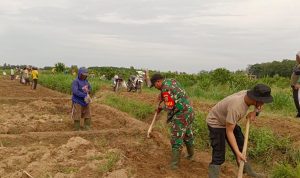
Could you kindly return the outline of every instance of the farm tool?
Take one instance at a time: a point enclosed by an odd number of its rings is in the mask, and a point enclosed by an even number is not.
[[[243,172],[244,172],[248,175],[252,177],[265,177],[265,175],[257,173],[253,170],[250,164],[250,163],[242,161],[239,164],[238,176],[236,177],[241,178],[243,177]],[[248,143],[249,133],[250,123],[250,119],[252,118],[248,118],[247,120],[245,134],[244,143],[242,153],[245,157],[246,155],[246,154]],[[256,108],[256,116],[260,115],[259,114],[259,109]]]
[[[150,138],[150,134],[152,131],[153,126],[156,120],[157,116],[159,112],[159,108],[158,110],[159,106],[160,108],[161,100],[158,105],[154,116],[151,124],[149,127],[147,134],[147,138]]]
[[[249,132],[250,124],[250,118],[247,119],[246,128],[244,142],[244,144],[242,152],[243,155],[246,156],[247,147],[248,143]],[[238,174],[238,178],[242,178],[243,176],[243,172],[245,163],[244,161],[240,161],[239,166]]]

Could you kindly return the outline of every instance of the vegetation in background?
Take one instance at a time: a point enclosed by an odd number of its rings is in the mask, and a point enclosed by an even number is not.
[[[280,62],[278,61],[269,62],[265,63],[250,65],[248,70],[250,74],[256,75],[258,78],[265,77],[267,76],[272,77],[277,75],[283,77],[290,77],[291,73],[293,68],[296,64],[295,60],[289,60],[285,59]]]
[[[126,97],[125,97],[118,95],[113,94],[105,97],[104,103],[108,105],[118,109],[124,112],[128,113],[134,117],[141,120],[146,119],[147,117],[155,112],[155,107],[149,104],[139,101]]]
[[[44,86],[50,88],[64,93],[71,94],[71,87],[72,83],[75,78],[75,76],[67,74],[59,73],[54,75],[45,73],[43,73],[39,75],[39,83]],[[105,84],[104,83],[104,82],[97,78],[88,78],[89,82],[90,83],[92,87],[92,92],[91,90],[92,95],[98,90],[100,89],[101,85]]]
[[[56,72],[61,73],[65,71],[66,69],[66,67],[64,63],[59,62],[55,64],[55,68]]]

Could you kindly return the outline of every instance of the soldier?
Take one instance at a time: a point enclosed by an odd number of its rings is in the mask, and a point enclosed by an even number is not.
[[[208,125],[209,133],[211,144],[212,150],[212,160],[209,166],[209,178],[218,178],[221,164],[223,164],[225,160],[225,141],[228,142],[231,149],[235,155],[238,165],[240,161],[246,161],[246,157],[241,153],[243,149],[244,140],[244,136],[239,125],[237,123],[247,114],[247,119],[255,120],[259,113],[263,104],[272,102],[273,98],[271,95],[271,88],[263,84],[257,84],[253,89],[248,91],[244,90],[237,93],[231,95],[225,98],[216,104],[210,111],[207,117],[206,121]],[[254,172],[248,162],[245,162],[244,170],[249,176],[254,177],[264,177],[264,175]],[[255,111],[247,113],[248,109],[251,105],[255,107]]]
[[[164,79],[161,74],[154,74],[151,78],[151,87],[155,86],[154,87],[162,92],[159,96],[159,100],[164,101],[164,106],[157,109],[158,114],[162,110],[168,111],[168,115],[167,120],[171,127],[171,140],[172,152],[171,169],[177,169],[179,164],[181,151],[182,151],[183,143],[186,145],[188,154],[186,158],[192,161],[194,153],[194,138],[192,130],[192,125],[194,118],[194,112],[192,107],[189,101],[185,91],[177,81],[173,79]]]
[[[91,90],[91,87],[87,79],[88,74],[88,70],[85,68],[80,68],[78,72],[78,78],[73,81],[72,86],[72,118],[74,121],[74,127],[76,131],[80,130],[80,119],[84,117],[84,127],[85,131],[90,129],[91,121],[90,106],[89,104],[91,100],[89,94]]]
[[[300,68],[300,50],[296,55],[296,61],[297,65],[295,67],[291,76],[291,85],[293,93],[293,97],[295,105],[297,110],[297,114],[296,117],[298,118],[300,117],[300,113],[299,96],[299,90],[300,86],[299,82]]]

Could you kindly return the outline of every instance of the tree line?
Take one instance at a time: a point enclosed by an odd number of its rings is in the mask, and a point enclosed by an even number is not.
[[[290,77],[294,67],[295,67],[296,63],[295,60],[291,60],[285,59],[281,61],[277,61],[262,63],[258,64],[250,65],[247,70],[249,74],[255,75],[259,78],[266,77],[268,76],[269,77],[279,76],[284,77]]]

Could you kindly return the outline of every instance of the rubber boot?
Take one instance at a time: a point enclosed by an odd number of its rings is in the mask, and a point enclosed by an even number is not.
[[[194,146],[192,145],[186,144],[187,152],[188,154],[185,158],[191,161],[194,161]]]
[[[218,178],[219,177],[220,165],[216,165],[210,164],[208,169],[209,173],[209,178]]]
[[[263,174],[257,173],[252,169],[251,165],[247,162],[244,164],[244,171],[243,172],[247,174],[247,175],[251,177],[262,178],[267,177]]]
[[[84,130],[90,130],[91,124],[91,118],[85,118],[84,121]]]
[[[180,163],[180,150],[174,149],[172,151],[172,158],[171,162],[170,167],[171,170],[175,170],[178,169],[179,161]]]
[[[74,120],[74,129],[75,131],[79,131],[80,129],[80,120]]]

